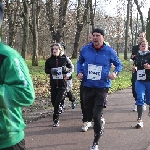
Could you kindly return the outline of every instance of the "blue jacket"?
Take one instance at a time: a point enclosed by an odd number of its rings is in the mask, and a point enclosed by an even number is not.
[[[98,88],[111,87],[111,81],[108,77],[108,76],[110,73],[112,62],[116,69],[113,71],[118,73],[122,71],[122,64],[115,51],[109,46],[106,46],[104,43],[104,46],[99,50],[98,51],[93,48],[92,43],[91,43],[85,46],[81,49],[79,58],[77,62],[77,74],[82,73],[83,73],[83,86],[88,87],[94,88]],[[87,79],[89,71],[88,70],[88,66],[89,64],[99,66],[101,66],[102,70],[101,68],[100,76],[101,76],[100,80],[97,80]]]

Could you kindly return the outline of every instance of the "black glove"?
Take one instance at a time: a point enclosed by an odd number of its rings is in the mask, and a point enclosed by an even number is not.
[[[65,67],[67,66],[62,66],[62,72],[70,72],[71,70],[72,69]]]
[[[51,74],[54,75],[58,75],[59,74],[57,70],[52,68],[51,70]]]

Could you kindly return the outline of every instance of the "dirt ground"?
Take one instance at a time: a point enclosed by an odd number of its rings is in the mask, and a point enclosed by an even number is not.
[[[131,89],[129,88],[109,95],[108,100],[108,105],[106,109],[104,109],[104,117],[106,122],[105,127],[105,133],[101,138],[99,144],[99,150],[150,150],[150,119],[147,114],[148,112],[148,105],[146,110],[143,115],[144,129],[135,129],[136,122],[137,118],[137,112],[132,111],[134,104],[134,100],[131,93]],[[26,138],[25,137],[27,150],[89,150],[92,144],[94,136],[93,129],[90,129],[86,132],[81,132],[82,123],[81,118],[81,110],[79,105],[74,109],[67,109],[60,117],[60,127],[52,127],[53,122],[52,121],[52,115],[46,117],[30,123],[27,126],[25,130]]]

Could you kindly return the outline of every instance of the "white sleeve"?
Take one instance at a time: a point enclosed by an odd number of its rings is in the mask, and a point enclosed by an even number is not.
[[[70,73],[72,74],[74,71],[74,66],[72,62],[69,57],[66,56],[68,63],[71,64],[72,71]]]
[[[72,67],[71,72],[67,73],[66,76],[70,77],[74,71],[74,66],[72,62],[69,57],[66,56],[68,63],[71,64],[71,69]]]

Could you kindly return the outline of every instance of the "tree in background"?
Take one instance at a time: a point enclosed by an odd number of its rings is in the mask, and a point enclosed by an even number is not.
[[[25,0],[21,1],[23,2],[23,10],[22,14],[23,22],[22,26],[23,28],[23,36],[22,45],[22,49],[21,54],[24,59],[26,58],[26,54],[28,46],[29,36],[29,23],[30,11],[29,2],[28,2]]]
[[[126,24],[125,37],[125,45],[124,54],[124,58],[126,61],[128,57],[127,56],[128,44],[128,40],[129,26],[129,18],[130,6],[131,2],[130,4],[130,0],[128,0],[127,9],[127,17]]]
[[[150,46],[150,8],[149,8],[147,21],[146,30],[146,38]]]
[[[76,21],[76,29],[75,38],[74,47],[73,51],[72,58],[76,58],[78,57],[77,53],[78,54],[79,41],[80,39],[81,31],[83,30],[83,26],[85,26],[87,22],[87,18],[88,10],[90,4],[90,0],[85,1],[84,8],[82,8],[82,1],[80,0],[78,0],[77,12]],[[81,10],[84,9],[84,11]]]
[[[20,20],[21,22],[19,12],[21,12],[20,1],[20,0],[13,1],[5,0],[5,17],[7,18],[8,24],[8,30],[9,28],[8,33],[9,33],[8,38],[8,45],[12,47],[14,47],[15,40],[18,27],[20,26]]]
[[[143,16],[143,14],[140,8],[143,6],[144,2],[143,0],[142,2],[142,6],[139,5],[138,0],[134,0],[135,5],[136,4],[138,12],[139,13],[142,26],[142,31],[145,32],[145,26]]]
[[[54,42],[61,42],[63,38],[65,23],[66,25],[66,19],[65,21],[66,16],[67,8],[69,1],[70,0],[60,0],[60,2],[56,1],[55,2],[52,0],[46,0],[46,12],[49,24],[49,29],[51,33],[53,43]],[[60,11],[57,11],[58,10]]]

